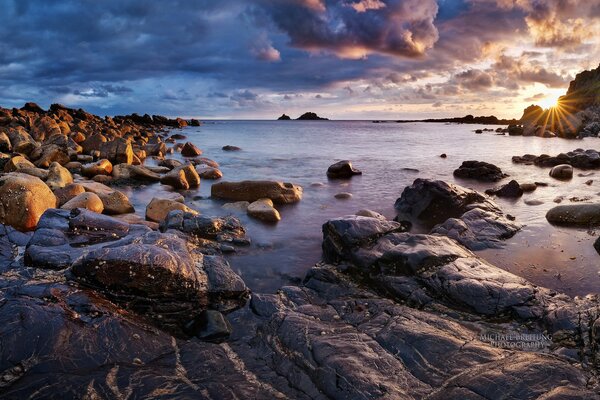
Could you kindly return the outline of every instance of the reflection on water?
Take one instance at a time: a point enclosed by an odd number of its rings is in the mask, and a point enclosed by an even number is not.
[[[589,186],[583,183],[596,176],[576,177],[570,182],[559,182],[548,177],[548,169],[512,164],[511,156],[526,154],[556,154],[576,149],[597,147],[597,139],[586,139],[581,141],[501,136],[494,133],[473,134],[479,126],[413,123],[409,124],[331,121],[224,121],[183,129],[189,140],[205,151],[203,155],[220,163],[225,180],[262,179],[288,181],[304,186],[304,198],[299,204],[278,207],[283,219],[276,225],[266,225],[250,219],[244,214],[237,215],[248,229],[253,245],[228,258],[234,269],[240,273],[250,288],[256,291],[274,291],[282,285],[301,279],[308,268],[320,259],[321,226],[327,219],[353,213],[362,208],[373,209],[392,219],[395,215],[393,204],[404,188],[417,177],[447,180],[482,191],[491,185],[454,179],[452,172],[462,161],[472,159],[494,163],[520,182],[546,181],[550,187],[541,187],[517,200],[497,200],[501,207],[527,226],[501,249],[486,250],[480,255],[497,265],[539,284],[572,294],[584,294],[598,291],[600,258],[593,248],[594,232],[554,227],[547,223],[544,216],[558,195],[596,198],[600,188],[600,179]],[[183,192],[188,205],[207,215],[225,215],[232,212],[221,208],[224,202],[210,199],[211,181],[203,180],[200,189]],[[328,181],[325,173],[329,164],[342,159],[350,159],[364,174],[349,181]],[[127,193],[141,216],[151,198],[169,190],[166,186],[155,184],[131,190]],[[333,195],[342,191],[351,193],[355,196],[346,200],[336,200]],[[242,147],[241,152],[224,152],[221,147],[228,144]],[[524,200],[541,200],[543,204],[534,206],[526,205]],[[438,156],[442,153],[449,155],[444,160]],[[310,186],[319,181],[325,186]]]

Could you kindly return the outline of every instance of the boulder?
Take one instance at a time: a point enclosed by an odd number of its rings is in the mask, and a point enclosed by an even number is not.
[[[4,172],[12,172],[20,170],[25,168],[32,169],[36,168],[34,164],[33,164],[23,156],[19,155],[12,157],[9,161],[4,164]]]
[[[335,193],[334,198],[335,198],[339,200],[345,200],[350,199],[353,197],[352,193],[346,192]]]
[[[183,146],[181,150],[181,152],[182,156],[187,157],[193,157],[200,156],[203,152],[192,143],[190,142],[186,142]]]
[[[353,167],[351,162],[347,160],[343,160],[333,164],[328,168],[327,173],[328,178],[333,179],[346,179],[350,178],[355,175],[360,175],[363,173]]]
[[[10,140],[13,152],[28,155],[39,146],[37,142],[25,131],[23,127],[19,126],[18,127],[9,129],[6,132]]]
[[[217,198],[236,201],[244,201],[253,202],[262,198],[268,198],[277,204],[283,204],[294,203],[300,201],[302,197],[302,187],[290,183],[286,183],[271,181],[242,181],[238,182],[220,182],[212,185],[211,190],[211,196]]]
[[[89,192],[85,192],[76,196],[61,206],[62,209],[71,210],[77,208],[86,209],[93,212],[98,213],[102,213],[104,209],[103,203],[99,196],[93,193]]]
[[[201,179],[216,180],[222,178],[223,174],[222,173],[218,168],[214,168],[210,166],[204,164],[196,166],[196,171],[200,177]]]
[[[281,218],[279,212],[274,208],[272,199],[264,198],[255,201],[249,204],[247,211],[248,215],[259,220],[267,222],[278,222]]]
[[[80,143],[83,149],[83,153],[90,154],[94,151],[100,151],[101,147],[107,142],[107,138],[103,135],[98,133],[89,136],[82,142]]]
[[[171,186],[176,189],[187,190],[191,188],[197,188],[200,184],[200,178],[193,165],[192,164],[189,164],[177,167],[176,167],[168,173],[163,176],[160,180],[161,183],[167,185]]]
[[[95,182],[80,182],[79,184],[84,187],[85,191],[88,192],[94,193],[99,196],[102,201],[104,208],[104,214],[114,215],[130,213],[135,211],[126,195],[119,191],[111,188],[101,183]]]
[[[6,224],[20,231],[26,231],[33,230],[36,226],[41,216],[47,209],[56,207],[57,200],[55,196],[45,183],[38,178],[29,175],[18,173],[12,173],[0,177],[0,223]]]
[[[85,193],[85,188],[78,184],[72,183],[60,188],[56,189],[53,191],[57,199],[57,206],[60,207],[66,203],[73,198],[80,194]]]
[[[113,168],[112,175],[114,179],[122,179],[126,180],[130,179],[134,180],[152,182],[156,182],[160,181],[161,177],[159,174],[152,171],[148,168],[144,166],[140,165],[116,164]]]
[[[550,170],[549,175],[554,178],[560,180],[568,180],[572,179],[573,175],[573,168],[571,165],[565,164],[561,164],[555,166]]]
[[[487,190],[486,193],[495,195],[499,197],[516,198],[521,197],[524,191],[516,180],[511,180],[510,182],[504,185],[499,188]]]
[[[484,182],[495,182],[500,180],[507,176],[499,167],[489,163],[478,161],[464,161],[459,168],[454,171],[454,177],[472,179]]]
[[[11,151],[12,150],[12,146],[9,138],[5,132],[0,132],[0,152],[4,152],[7,153]]]
[[[50,166],[48,170],[48,174],[47,178],[46,183],[51,190],[54,191],[58,189],[63,188],[73,182],[73,178],[69,170],[60,165],[58,162],[53,162]]]
[[[133,160],[133,150],[131,144],[128,140],[121,138],[116,138],[109,142],[100,143],[99,149],[100,153],[100,157],[107,159],[114,164],[121,164],[119,163],[131,164]]]
[[[70,161],[70,157],[67,153],[66,149],[62,148],[54,144],[41,146],[42,152],[41,156],[35,161],[35,166],[42,168],[48,168],[51,163],[56,162],[62,165],[66,164]]]
[[[184,203],[175,201],[167,199],[153,198],[146,208],[146,219],[152,221],[160,223],[164,220],[169,212],[175,210],[179,210],[193,214],[198,214],[198,212],[188,207]]]
[[[600,203],[587,204],[586,202],[581,204],[577,204],[559,205],[549,210],[546,215],[546,219],[550,222],[560,225],[588,227],[600,225]]]
[[[81,170],[81,174],[87,177],[93,177],[97,175],[111,175],[113,171],[113,166],[111,162],[107,159],[102,159],[95,162],[82,165]]]
[[[221,312],[214,310],[205,310],[194,320],[189,323],[186,327],[186,331],[190,334],[196,336],[202,340],[215,343],[220,343],[226,340],[232,332],[232,327],[228,320]]]
[[[245,230],[238,219],[230,216],[226,217],[212,217],[190,213],[179,210],[172,210],[160,225],[160,230],[164,232],[171,230],[176,230],[204,239],[237,244],[249,244],[248,240],[245,236]]]

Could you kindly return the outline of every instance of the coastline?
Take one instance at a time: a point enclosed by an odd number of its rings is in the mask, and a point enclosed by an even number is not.
[[[63,205],[81,195],[79,207],[61,210],[36,204],[47,199],[34,195],[34,204],[25,208],[40,215],[33,225],[31,217],[8,221],[24,233],[2,224],[2,304],[0,316],[6,323],[0,332],[3,342],[16,344],[15,350],[2,349],[3,395],[12,399],[36,390],[48,394],[59,387],[67,388],[67,398],[90,392],[129,391],[148,396],[167,384],[172,396],[192,395],[204,390],[216,397],[224,392],[259,398],[375,397],[458,398],[477,392],[481,381],[493,379],[506,389],[517,382],[527,386],[527,394],[576,392],[593,397],[595,347],[585,334],[595,339],[597,297],[573,298],[536,285],[491,264],[468,250],[481,244],[494,245],[519,232],[519,221],[510,222],[507,209],[486,196],[454,185],[430,188],[427,183],[410,185],[420,199],[445,187],[443,204],[452,204],[450,213],[427,223],[444,224],[444,233],[412,233],[404,222],[416,223],[414,196],[401,194],[394,209],[407,217],[396,222],[370,212],[323,221],[323,259],[295,284],[285,285],[274,293],[251,293],[241,277],[230,267],[225,254],[248,245],[246,230],[237,218],[196,215],[174,195],[221,169],[186,142],[185,131],[166,129],[164,125],[137,124],[127,119],[112,123],[79,111],[55,107],[56,126],[40,115],[11,111],[8,136],[12,157],[5,157],[2,191],[13,184],[16,202],[31,201],[22,190],[47,194],[51,184],[63,197]],[[119,189],[125,185],[135,191],[138,184],[174,186],[168,209],[156,222],[131,215],[133,205]],[[271,197],[274,202],[303,201],[296,187],[269,185],[251,197],[230,200],[253,202],[257,196]],[[489,340],[493,331],[503,338],[543,337],[533,350],[516,349],[504,339],[502,345]],[[193,164],[171,163],[169,153],[188,149]],[[473,209],[500,223],[490,230],[477,225],[488,219],[469,217]],[[66,190],[68,178],[65,169],[85,193]],[[469,235],[452,236],[457,222],[466,224]],[[84,149],[99,131],[106,139]],[[471,198],[468,211],[462,207],[462,198]],[[428,343],[410,340],[426,334]],[[23,316],[16,325],[10,323],[16,314]],[[109,376],[118,376],[117,382],[106,383]],[[98,203],[99,199],[106,214],[98,213]],[[561,380],[544,379],[548,376],[560,376]],[[422,250],[413,254],[415,242]],[[78,132],[86,137],[77,143]],[[58,337],[72,338],[59,343]]]

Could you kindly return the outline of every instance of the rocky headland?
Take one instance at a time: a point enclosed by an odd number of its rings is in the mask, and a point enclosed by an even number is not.
[[[30,103],[20,109],[0,109],[0,344],[0,397],[8,399],[35,398],[79,399],[83,398],[344,399],[599,399],[598,348],[600,341],[599,296],[573,297],[535,285],[480,258],[474,251],[499,247],[522,229],[522,224],[484,193],[448,182],[418,178],[402,192],[395,204],[397,217],[391,221],[369,209],[323,222],[322,261],[311,268],[300,283],[282,287],[275,293],[251,293],[241,277],[229,265],[226,254],[251,243],[244,226],[235,216],[205,216],[183,202],[177,191],[198,187],[202,179],[221,179],[218,163],[207,158],[178,128],[194,121],[135,115],[103,118],[55,104],[47,111]],[[212,186],[211,195],[267,224],[281,220],[277,207],[302,201],[303,189],[292,183],[253,180],[219,182]],[[147,204],[144,219],[133,215],[134,207],[120,188],[141,183],[173,187],[174,196],[154,199]],[[458,178],[497,183],[508,177],[497,166],[479,161],[466,161],[454,172]],[[331,179],[360,179],[360,172],[346,159],[322,172]],[[550,218],[585,221],[588,210],[555,210]],[[533,189],[513,181],[490,192],[495,196]],[[591,152],[575,151],[567,159],[594,158]],[[177,151],[187,162],[183,163],[168,156]]]

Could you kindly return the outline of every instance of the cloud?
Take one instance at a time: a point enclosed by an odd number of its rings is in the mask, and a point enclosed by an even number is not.
[[[384,2],[371,0],[349,3],[332,0],[324,2],[289,0],[259,0],[259,4],[280,30],[288,35],[292,46],[311,51],[329,51],[343,58],[361,58],[374,53],[380,53],[406,57],[416,57],[421,56],[434,45],[438,38],[438,32],[433,23],[438,8],[435,0],[388,0]]]
[[[469,90],[474,90],[479,91],[487,89],[493,86],[494,82],[493,78],[491,74],[487,72],[475,69],[471,69],[466,71],[465,71],[458,74],[454,77],[459,86]]]
[[[534,95],[523,99],[524,101],[528,102],[532,102],[540,100],[546,98],[546,94],[542,93],[538,93]]]

